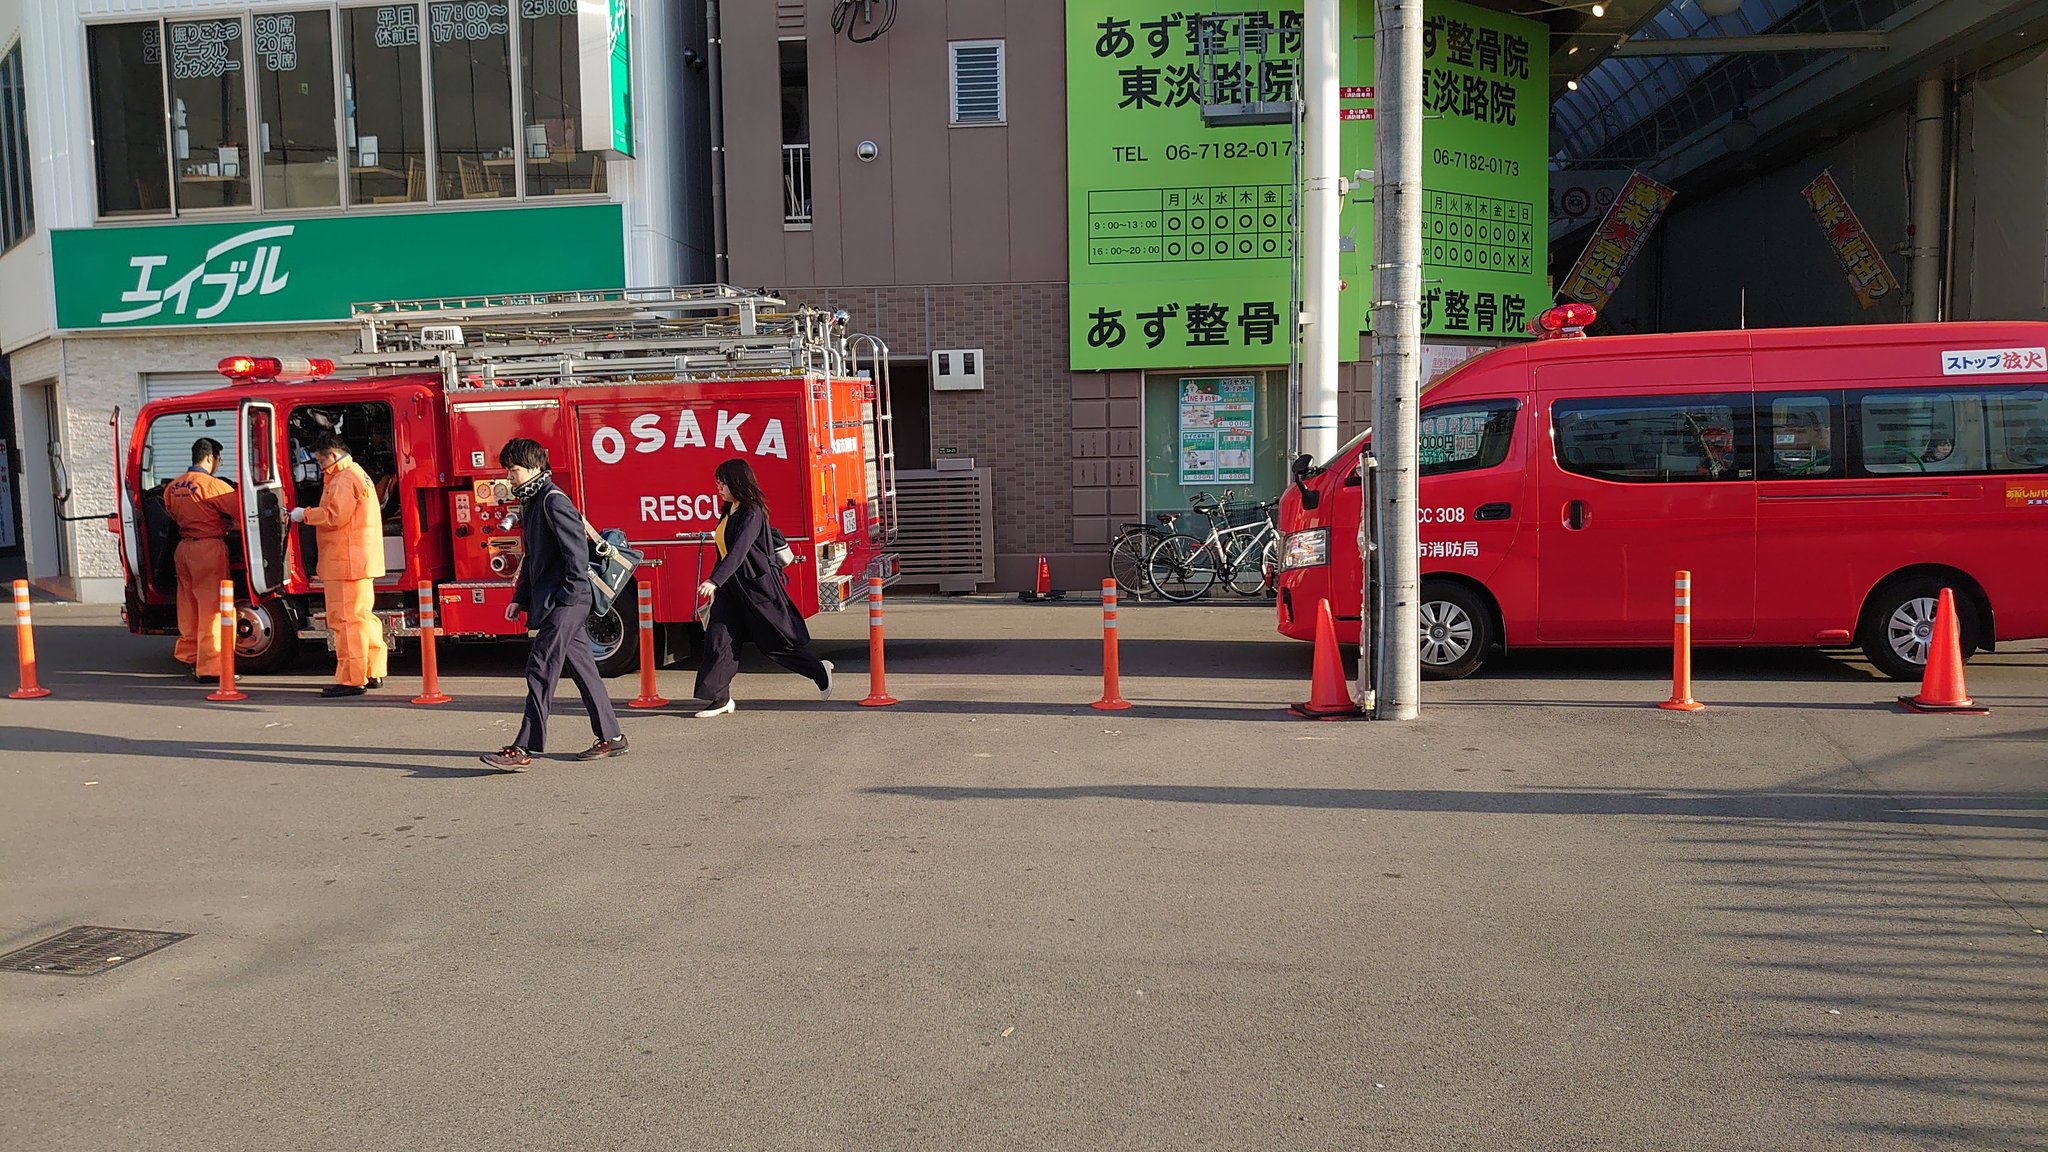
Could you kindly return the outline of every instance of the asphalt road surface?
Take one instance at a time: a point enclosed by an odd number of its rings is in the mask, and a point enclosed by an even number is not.
[[[1669,657],[1655,653],[1519,655],[1459,684],[1432,685],[1414,724],[1311,724],[1282,710],[1308,694],[1309,649],[1273,636],[1269,608],[1126,606],[1121,715],[1086,708],[1101,693],[1099,616],[1091,606],[965,601],[891,605],[890,709],[865,709],[864,615],[816,622],[842,677],[833,703],[793,676],[750,663],[731,717],[691,719],[688,668],[661,673],[668,710],[621,712],[635,749],[624,759],[489,775],[474,758],[508,739],[520,704],[516,647],[448,651],[445,708],[418,708],[409,657],[386,689],[359,700],[323,701],[318,653],[294,675],[254,678],[245,704],[213,705],[170,664],[168,640],[128,637],[105,609],[37,606],[48,699],[0,704],[0,951],[82,924],[162,930],[191,938],[88,978],[0,971],[0,1145],[10,1150],[755,1149],[2024,1149],[2048,1144],[2048,644],[2023,644],[1969,667],[1989,717],[1909,716],[1887,705],[1902,689],[1847,658],[1808,653],[1700,653],[1695,716],[1662,712]],[[570,691],[554,721],[553,751],[583,748],[590,734]]]

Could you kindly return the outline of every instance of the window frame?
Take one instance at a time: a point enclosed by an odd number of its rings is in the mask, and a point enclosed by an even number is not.
[[[27,104],[23,39],[18,35],[0,54],[0,151],[0,190],[0,254],[9,251],[36,232],[34,202],[32,150],[29,139],[26,111]],[[19,210],[21,225],[19,232],[11,231],[9,205]],[[14,89],[22,95],[19,105],[11,98],[6,78],[11,72]],[[10,131],[13,147],[8,149]]]
[[[1754,443],[1753,456],[1756,478],[1761,481],[1790,482],[1845,479],[1850,458],[1847,428],[1849,405],[1846,390],[1839,388],[1816,388],[1804,390],[1794,389],[1755,393],[1753,404]],[[1776,462],[1776,442],[1777,424],[1774,407],[1779,401],[1819,399],[1828,405],[1827,434],[1829,438],[1831,460],[1825,471],[1796,473],[1779,471]]]
[[[1564,474],[1598,482],[1625,485],[1653,485],[1755,483],[1758,478],[1756,466],[1756,421],[1754,392],[1747,390],[1718,389],[1707,391],[1648,394],[1609,394],[1554,397],[1548,405],[1552,464]],[[1628,477],[1592,471],[1564,460],[1559,432],[1562,411],[1596,412],[1661,407],[1676,408],[1690,406],[1725,406],[1731,408],[1731,452],[1735,464],[1722,476],[1688,476]]]
[[[1007,127],[1007,50],[1004,38],[952,40],[947,41],[948,60],[949,128]],[[993,119],[961,120],[960,81],[960,64],[962,49],[994,48],[995,80],[995,114]]]
[[[162,128],[170,204],[162,211],[108,212],[100,197],[101,147],[97,134],[89,131],[88,156],[93,183],[92,208],[95,227],[196,220],[272,218],[292,219],[452,210],[482,210],[543,204],[615,202],[616,192],[608,179],[604,191],[528,197],[527,160],[521,141],[526,92],[523,20],[516,0],[506,0],[511,91],[509,104],[515,163],[511,195],[489,199],[448,198],[440,195],[438,156],[440,133],[435,112],[430,8],[439,0],[307,0],[258,6],[245,3],[190,10],[97,15],[75,19],[81,59],[85,62],[89,115],[92,84],[91,29],[104,26],[155,26],[161,47],[159,75],[164,110]],[[253,19],[255,15],[297,14],[326,12],[329,32],[340,195],[336,206],[272,209],[265,204],[262,174],[253,151],[260,135],[261,93],[255,81]],[[405,203],[371,204],[352,197],[348,173],[344,94],[346,16],[351,11],[396,6],[413,7],[419,17],[425,199]],[[246,133],[250,144],[251,202],[246,206],[189,209],[178,207],[178,168],[171,128],[173,97],[168,23],[207,20],[240,20]],[[999,50],[999,106],[1002,102],[1003,67]],[[1001,41],[962,41],[966,43],[1001,45]]]

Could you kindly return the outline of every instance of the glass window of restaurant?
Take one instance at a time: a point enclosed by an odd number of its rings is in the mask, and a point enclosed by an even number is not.
[[[103,25],[88,29],[88,57],[91,76],[92,120],[99,211],[104,216],[165,213],[170,207],[168,146],[165,137],[165,99],[160,26],[154,23]]]
[[[245,82],[243,24],[240,17],[167,22],[171,83],[171,129],[178,209],[185,211],[252,206],[247,87]]]
[[[87,34],[99,215],[112,216],[244,211],[297,212],[533,197],[602,196],[606,193],[606,142],[583,140],[581,37],[592,30],[577,18],[578,0],[441,0],[324,6],[195,19],[89,24]]]
[[[337,144],[333,43],[329,11],[312,11],[258,14],[252,17],[253,45],[259,102],[258,155],[262,173],[265,208],[280,210],[335,207],[340,204],[341,182]]]
[[[428,199],[425,103],[419,8],[410,3],[343,10],[345,45],[343,79],[344,132],[350,153],[349,203],[370,205],[420,203]]]
[[[510,38],[506,4],[457,0],[429,5],[438,187],[440,198],[468,200],[499,198],[514,195],[519,154],[514,146]]]
[[[527,186],[527,196],[604,192],[605,166],[601,154],[583,149],[577,11],[577,0],[521,0],[521,65],[525,82],[523,107]]]

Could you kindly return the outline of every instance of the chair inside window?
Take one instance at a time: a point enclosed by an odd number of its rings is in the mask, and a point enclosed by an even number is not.
[[[458,156],[455,161],[462,199],[502,197],[503,193],[495,179],[479,160],[464,156]]]
[[[368,196],[367,202],[372,204],[405,203],[423,200],[424,172],[424,163],[420,157],[414,156],[407,159],[405,174],[405,192],[401,195]]]

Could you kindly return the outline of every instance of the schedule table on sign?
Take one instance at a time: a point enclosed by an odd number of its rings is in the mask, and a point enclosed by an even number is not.
[[[1505,272],[1530,272],[1535,255],[1535,211],[1527,202],[1463,193],[1425,189],[1423,233],[1425,263],[1431,266]]]
[[[1293,222],[1288,185],[1276,184],[1097,190],[1088,192],[1089,264],[1104,264],[1273,259],[1287,259]]]

